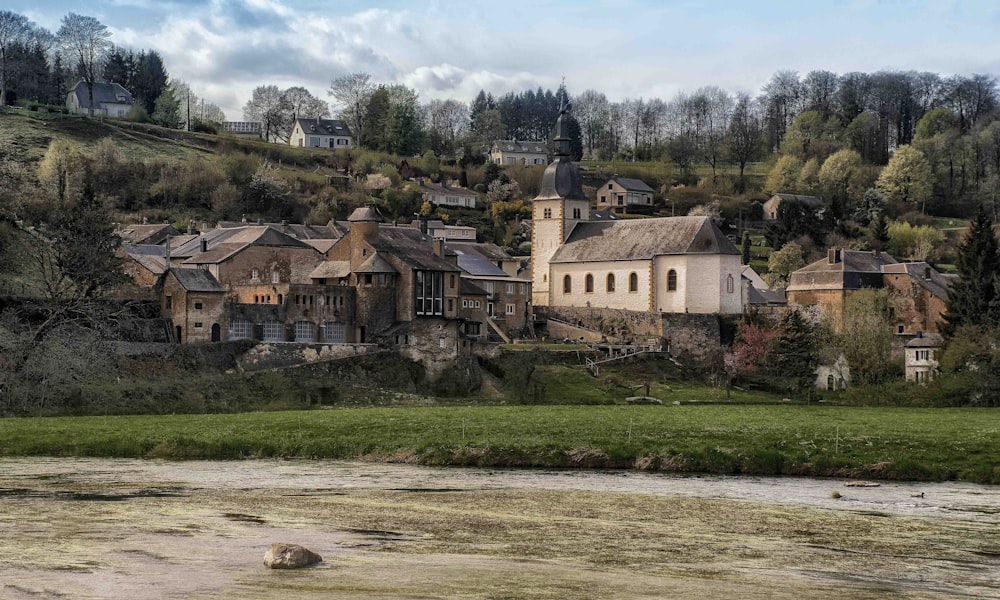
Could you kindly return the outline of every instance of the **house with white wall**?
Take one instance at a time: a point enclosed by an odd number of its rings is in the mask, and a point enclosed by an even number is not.
[[[289,138],[289,145],[299,147],[317,147],[333,149],[351,149],[353,145],[353,137],[351,132],[344,121],[335,119],[309,118],[298,117],[294,119],[294,123]]]

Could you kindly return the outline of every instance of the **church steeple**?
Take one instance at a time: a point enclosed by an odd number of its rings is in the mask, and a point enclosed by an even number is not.
[[[582,189],[582,180],[577,167],[570,159],[570,139],[568,121],[571,105],[563,103],[560,108],[560,113],[556,122],[555,153],[555,160],[545,169],[542,180],[540,192],[535,200],[556,199],[579,200],[588,200]]]

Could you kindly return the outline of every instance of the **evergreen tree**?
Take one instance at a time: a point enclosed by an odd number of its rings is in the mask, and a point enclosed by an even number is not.
[[[134,95],[136,102],[144,108],[148,114],[154,114],[156,107],[156,101],[163,93],[167,86],[168,75],[160,55],[154,50],[140,52],[137,62],[134,89]]]
[[[776,338],[774,349],[771,354],[771,370],[780,389],[792,394],[807,393],[813,385],[815,377],[815,370],[819,362],[818,347],[812,328],[796,308],[784,314],[779,323],[779,333]]]
[[[180,106],[172,91],[168,88],[163,91],[160,96],[155,102],[155,108],[152,117],[153,122],[163,127],[174,128],[179,128],[182,122],[180,114]]]
[[[958,249],[957,268],[958,280],[954,282],[949,292],[944,331],[949,335],[954,334],[958,328],[964,325],[993,325],[991,315],[996,315],[1000,298],[997,290],[999,269],[1000,253],[992,222],[984,207],[981,204],[968,232]]]
[[[742,239],[742,264],[746,265],[750,265],[751,255],[751,240],[750,236],[748,232],[744,232]]]
[[[424,136],[418,112],[415,105],[408,103],[402,103],[392,107],[389,131],[391,142],[391,151],[402,156],[411,156],[419,153],[424,141]]]
[[[384,86],[380,86],[370,96],[365,110],[363,127],[360,133],[360,144],[364,147],[375,151],[392,152],[391,141],[389,137],[390,109],[390,99],[388,91]]]

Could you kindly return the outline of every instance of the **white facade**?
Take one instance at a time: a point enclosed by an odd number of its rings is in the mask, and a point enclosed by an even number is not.
[[[565,240],[576,223],[589,219],[589,202],[581,200],[551,199],[535,199],[533,203],[531,271],[533,284],[532,291],[532,303],[538,305],[548,305],[552,303],[550,291],[550,266],[549,261]]]
[[[936,378],[939,370],[939,363],[937,359],[938,348],[926,346],[912,347],[907,346],[905,349],[905,380],[918,383],[926,383]]]
[[[649,261],[614,262],[558,263],[552,265],[551,276],[554,284],[548,304],[556,306],[568,306],[623,309],[644,312],[651,310],[652,287],[651,289]]]
[[[341,122],[332,120],[297,119],[289,138],[289,145],[299,147],[314,147],[334,149],[351,149],[353,145],[351,132],[341,125],[340,129],[336,124]]]

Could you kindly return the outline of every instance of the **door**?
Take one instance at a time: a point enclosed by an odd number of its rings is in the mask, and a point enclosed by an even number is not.
[[[179,324],[175,329],[175,339],[178,344],[182,343],[182,328]]]
[[[219,323],[213,323],[211,330],[211,342],[219,342],[221,339],[221,329]]]

